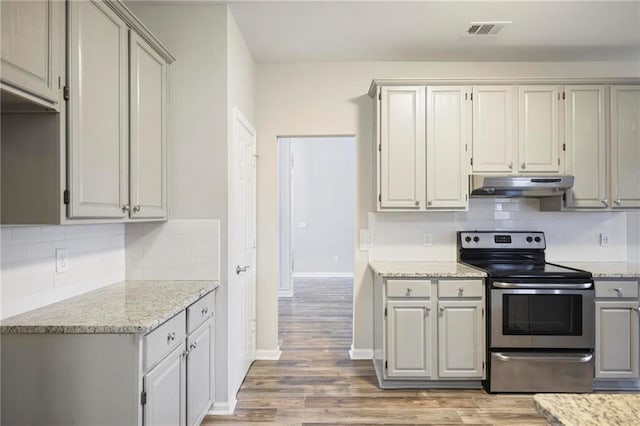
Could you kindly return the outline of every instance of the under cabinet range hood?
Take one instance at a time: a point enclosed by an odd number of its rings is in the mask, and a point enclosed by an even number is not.
[[[544,197],[559,196],[572,187],[574,182],[574,176],[567,175],[541,176],[509,176],[487,175],[472,175],[470,178],[471,197],[530,197],[537,198]]]

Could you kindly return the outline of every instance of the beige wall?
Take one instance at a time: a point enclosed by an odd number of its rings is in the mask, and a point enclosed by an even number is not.
[[[640,68],[637,62],[603,62],[529,63],[403,62],[354,63],[306,63],[258,64],[257,102],[258,120],[258,151],[261,156],[258,171],[258,311],[258,349],[271,350],[277,347],[278,230],[277,191],[277,151],[276,140],[278,136],[335,135],[355,134],[357,147],[357,191],[355,241],[360,228],[367,228],[367,213],[373,209],[374,175],[373,112],[372,100],[366,95],[372,78],[517,78],[640,77]],[[356,250],[354,261],[354,348],[365,350],[372,348],[371,308],[372,302],[371,277],[367,267],[367,253]]]

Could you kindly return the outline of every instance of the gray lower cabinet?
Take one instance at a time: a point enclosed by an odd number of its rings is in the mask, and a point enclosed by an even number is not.
[[[418,279],[384,278],[377,275],[374,281],[374,364],[380,386],[388,388],[413,387],[479,387],[485,376],[485,340],[484,281],[479,279],[452,279],[448,278]]]
[[[640,387],[640,362],[639,339],[640,309],[638,280],[596,280],[595,284],[596,292],[596,309],[595,376],[594,389],[636,388]]]
[[[187,343],[188,352],[187,361],[187,385],[186,394],[187,398],[186,417],[187,426],[199,425],[213,403],[213,363],[214,359],[212,350],[213,336],[213,319],[208,319],[203,325],[187,337]]]
[[[145,390],[143,395],[144,411],[144,426],[161,425],[169,425],[184,426],[186,421],[185,398],[186,392],[185,343],[183,342],[161,362],[144,376],[143,385]]]

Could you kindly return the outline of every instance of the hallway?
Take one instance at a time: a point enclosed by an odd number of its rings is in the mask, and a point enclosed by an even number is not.
[[[533,407],[532,397],[524,395],[489,395],[479,390],[383,390],[378,387],[371,360],[350,360],[348,352],[351,344],[352,290],[351,279],[342,278],[322,279],[296,279],[294,297],[279,299],[280,346],[283,353],[279,361],[254,361],[237,397],[238,403],[233,416],[210,416],[205,418],[203,425],[223,423],[232,424],[247,423],[290,424],[463,424],[546,424]]]

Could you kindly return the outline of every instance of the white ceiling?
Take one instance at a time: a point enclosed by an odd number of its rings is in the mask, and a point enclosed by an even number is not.
[[[576,61],[599,60],[640,60],[640,1],[363,1],[273,1],[229,0],[230,8],[256,62],[360,61]],[[513,21],[499,36],[469,36],[464,33],[471,21]]]

